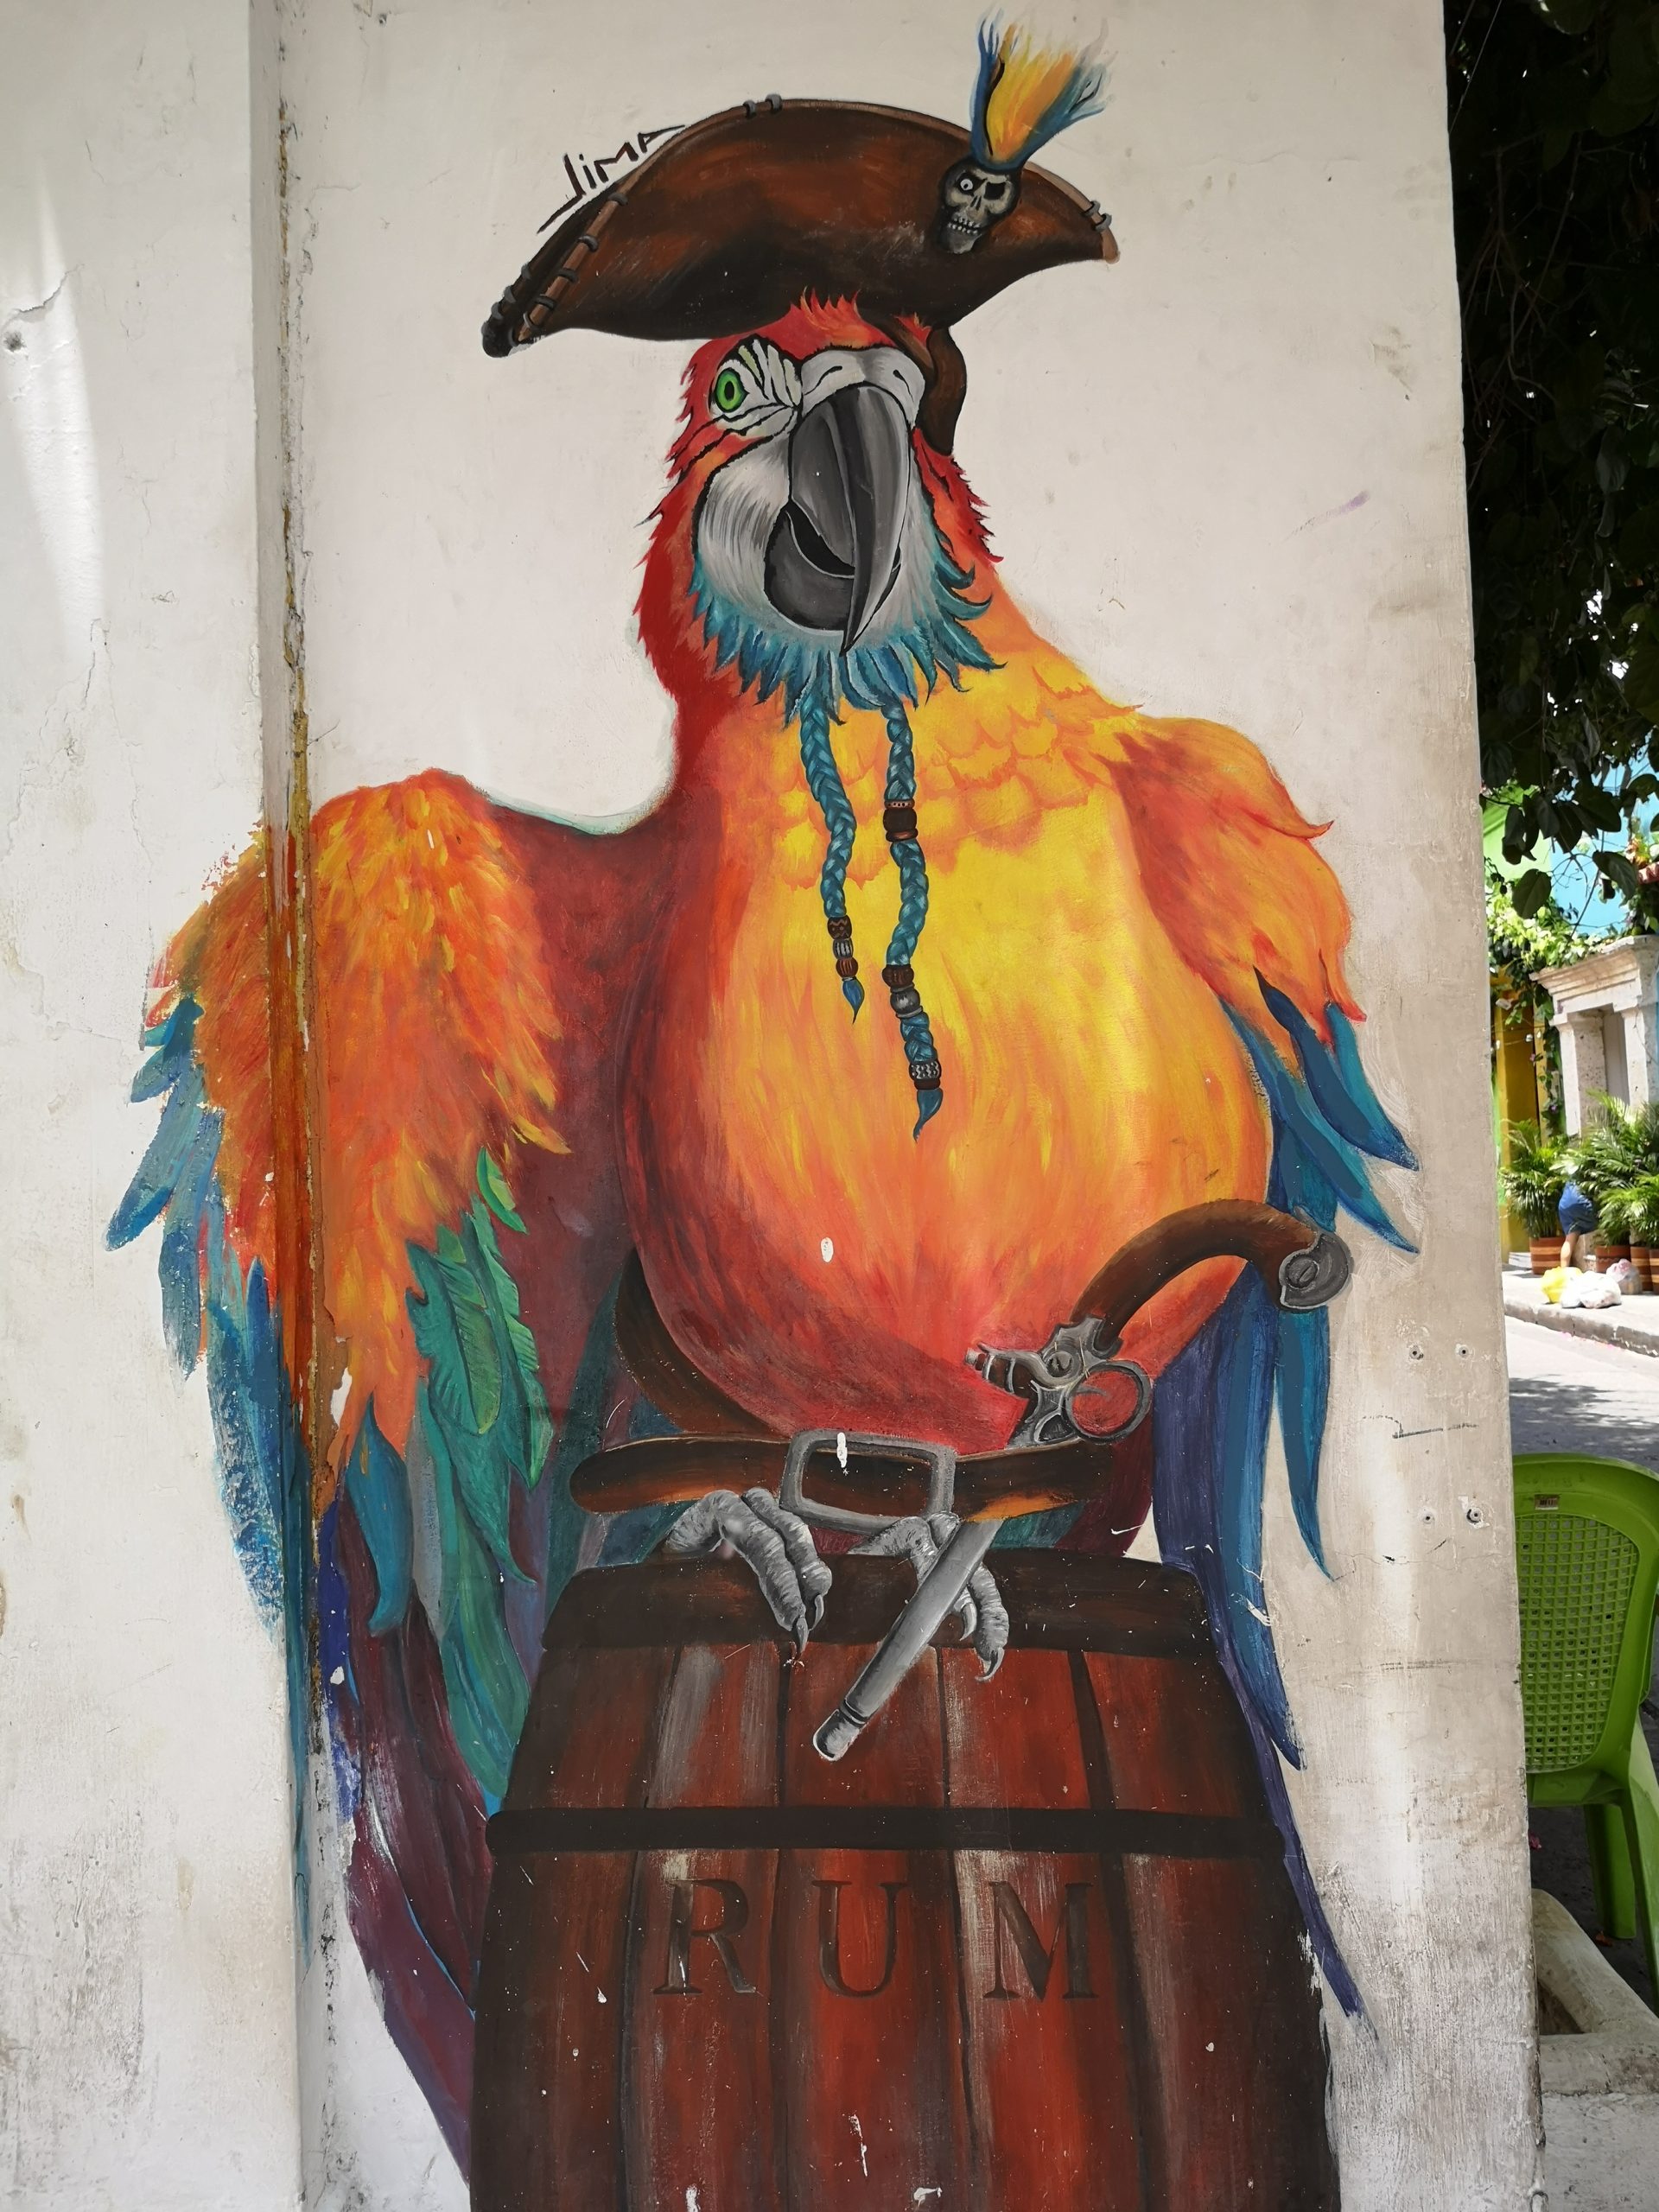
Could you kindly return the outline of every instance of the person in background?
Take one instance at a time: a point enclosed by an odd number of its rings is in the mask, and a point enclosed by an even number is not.
[[[1588,1241],[1597,1224],[1593,1203],[1573,1180],[1567,1182],[1558,1205],[1558,1217],[1564,1236],[1560,1263],[1565,1267],[1588,1268],[1592,1263]]]

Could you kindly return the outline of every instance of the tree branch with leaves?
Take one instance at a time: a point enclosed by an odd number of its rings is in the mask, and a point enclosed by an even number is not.
[[[1632,0],[1449,0],[1446,15],[1452,156],[1462,321],[1478,699],[1484,784],[1508,804],[1503,852],[1512,864],[1528,859],[1541,837],[1569,851],[1590,836],[1602,881],[1637,905],[1644,892],[1625,842],[1639,810],[1659,793],[1659,5]],[[1541,865],[1516,878],[1512,902],[1522,917],[1539,912],[1549,896],[1550,875]]]

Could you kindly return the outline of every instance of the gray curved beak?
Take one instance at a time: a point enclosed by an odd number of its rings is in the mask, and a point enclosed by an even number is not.
[[[781,613],[804,627],[840,630],[843,652],[852,650],[896,582],[912,462],[909,425],[901,407],[887,391],[863,383],[840,387],[810,407],[791,436],[789,456],[790,499],[768,545],[765,571],[768,596]]]

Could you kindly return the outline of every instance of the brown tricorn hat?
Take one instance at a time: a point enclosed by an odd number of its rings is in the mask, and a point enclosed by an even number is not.
[[[1109,217],[1059,178],[1014,158],[991,159],[979,113],[974,134],[921,113],[849,103],[782,99],[774,95],[688,126],[566,218],[507,289],[483,326],[484,350],[500,357],[561,328],[584,327],[649,340],[702,340],[749,332],[779,318],[804,296],[852,299],[874,324],[912,316],[934,334],[925,353],[899,330],[893,335],[916,353],[930,378],[921,426],[937,449],[949,450],[964,379],[949,326],[1022,276],[1068,262],[1116,260]]]

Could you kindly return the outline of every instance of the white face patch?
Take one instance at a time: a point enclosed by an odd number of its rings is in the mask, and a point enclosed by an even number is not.
[[[712,422],[748,437],[772,437],[791,425],[801,409],[802,374],[796,362],[768,341],[753,339],[744,341],[721,365],[710,385],[709,412]]]
[[[696,534],[699,563],[707,580],[721,595],[765,624],[787,627],[765,597],[764,555],[776,522],[789,498],[789,461],[786,441],[774,437],[735,455],[711,477],[698,507]]]
[[[755,442],[715,472],[703,493],[696,523],[696,545],[701,572],[713,589],[772,637],[820,649],[831,633],[804,629],[786,618],[770,601],[766,589],[766,547],[790,497],[788,439],[779,432],[791,429],[815,403],[849,385],[866,382],[890,394],[912,428],[924,391],[923,372],[906,355],[891,347],[827,349],[798,365],[788,361],[797,401],[785,410],[776,399],[770,405],[772,428],[751,433]],[[861,640],[874,647],[912,627],[925,609],[932,575],[936,537],[933,517],[912,459],[910,466],[898,582]],[[736,350],[717,373],[710,394],[730,369],[735,377],[753,376],[741,357],[761,350],[784,363],[788,358],[753,340]],[[724,415],[710,401],[713,420],[740,428],[740,414]],[[758,401],[743,401],[742,419],[760,422]]]

